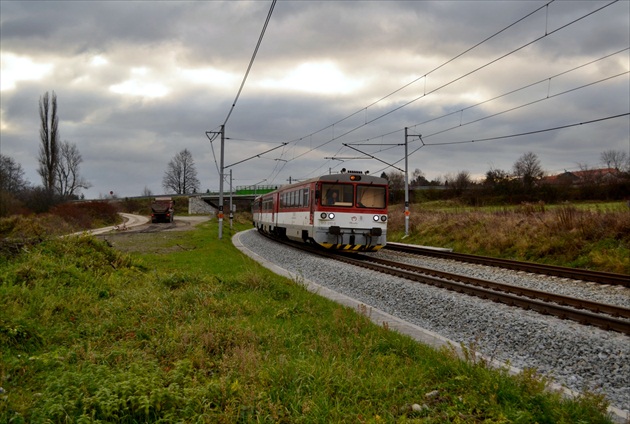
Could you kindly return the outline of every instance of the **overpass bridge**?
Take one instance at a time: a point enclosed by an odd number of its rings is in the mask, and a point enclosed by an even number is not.
[[[233,205],[237,211],[247,211],[251,210],[251,205],[254,199],[259,196],[277,189],[277,186],[237,186],[235,191],[231,194],[226,191],[223,196],[223,208],[224,212],[229,213],[230,197],[231,196]],[[219,210],[220,199],[219,192],[211,193],[189,195],[189,213],[195,213],[196,211],[203,212],[210,212]],[[212,211],[208,211],[203,204],[212,209]]]

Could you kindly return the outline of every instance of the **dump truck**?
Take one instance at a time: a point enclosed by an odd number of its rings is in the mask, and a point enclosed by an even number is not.
[[[171,197],[161,197],[159,198],[155,198],[151,204],[151,217],[152,223],[163,222],[167,222],[172,223],[173,221],[174,210],[173,207],[173,201]]]

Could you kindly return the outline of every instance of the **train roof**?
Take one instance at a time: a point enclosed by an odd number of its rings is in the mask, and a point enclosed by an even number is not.
[[[281,186],[277,190],[266,194],[270,194],[276,191],[281,191],[289,189],[292,187],[296,187],[318,181],[333,182],[340,182],[344,183],[357,182],[372,184],[388,185],[388,180],[384,178],[378,177],[371,175],[359,173],[340,173],[336,174],[328,174],[291,184]],[[264,194],[258,197],[264,197]],[[360,180],[356,178],[360,176]]]
[[[381,184],[388,184],[388,181],[384,178],[374,176],[366,174],[356,173],[342,173],[338,174],[333,174],[323,175],[313,180],[320,181],[329,181],[350,182],[354,182],[358,181],[365,182]],[[358,176],[361,179],[357,179]]]
[[[366,174],[356,173],[339,173],[337,174],[328,174],[287,185],[280,186],[279,190],[283,190],[292,187],[319,181],[334,182],[358,182],[387,185],[388,181],[387,179]]]

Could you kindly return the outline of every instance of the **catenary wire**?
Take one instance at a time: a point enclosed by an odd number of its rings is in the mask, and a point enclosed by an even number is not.
[[[278,175],[282,171],[289,161],[294,160],[350,133],[362,127],[386,116],[416,101],[425,96],[459,80],[466,77],[484,67],[486,67],[505,57],[518,51],[519,50],[563,29],[570,25],[579,21],[619,1],[615,0],[550,32],[545,31],[545,35],[534,40],[527,44],[504,55],[487,64],[452,81],[403,105],[373,119],[358,127],[345,133],[335,136],[334,133],[332,139],[290,159],[284,160],[281,164],[279,160],[270,175]],[[398,92],[465,54],[497,35],[503,32],[512,26],[545,7],[547,7],[554,1],[552,0],[524,17],[504,28],[488,38],[463,52],[441,65],[420,77],[365,107],[350,115],[336,122],[306,136],[291,141],[288,143],[296,143],[314,135],[331,128],[334,130],[334,126],[378,103]],[[462,109],[463,110],[473,107],[475,105]],[[287,153],[283,150],[282,157]],[[486,102],[493,100],[489,98]],[[317,169],[326,165],[324,164]],[[459,111],[452,113],[459,113]],[[414,126],[422,124],[415,124]],[[403,130],[397,130],[396,132]]]
[[[334,126],[390,97],[396,93],[422,79],[450,63],[481,45],[544,8],[546,8],[555,0],[552,0],[490,36],[428,72],[367,106],[325,127],[306,136],[289,141],[288,143],[295,143],[317,134],[328,129],[333,129],[333,137],[329,140],[296,156],[288,160],[279,167],[276,165],[271,174],[272,176],[276,170],[276,176],[285,167],[288,161],[295,160],[336,140],[356,130],[374,122],[428,95],[468,76],[538,41],[563,29],[617,2],[618,0],[613,1],[570,22],[550,32],[546,30],[544,35],[533,40],[528,43],[501,56],[488,63],[449,82],[402,105],[372,119],[363,124],[344,133],[336,136],[334,134]]]
[[[460,114],[467,110],[472,109],[479,106],[522,91],[540,84],[551,81],[556,78],[567,74],[574,71],[596,63],[616,55],[630,50],[630,46],[620,50],[619,50],[588,62],[537,81],[496,96],[466,107],[408,126],[409,129],[414,129],[419,126],[445,118],[454,115]],[[403,128],[385,133],[362,140],[355,141],[347,144],[364,144],[376,138],[382,138],[405,131]],[[554,96],[568,92],[569,90],[562,93],[558,93]],[[460,126],[466,125],[465,123]]]
[[[566,28],[590,16],[619,1],[620,0],[613,0],[613,1],[573,20],[551,31],[545,31],[545,34],[530,41],[494,59],[489,62],[470,71],[430,91],[388,111],[372,119],[322,143],[291,159],[293,160],[297,159],[311,152],[324,146],[374,122],[391,114],[417,101],[473,74],[541,40]]]
[[[425,139],[473,124],[488,119],[526,107],[570,93],[582,89],[626,75],[630,75],[630,71],[626,71],[618,74],[603,78],[599,80],[568,89],[558,93],[550,95],[501,111],[472,120],[471,121],[443,129],[430,134],[424,135],[422,139]],[[355,144],[364,146],[373,145],[368,143],[346,143],[351,145]],[[376,153],[389,150],[394,147],[389,147],[373,152]],[[444,116],[452,115],[451,113]],[[398,130],[394,132],[401,132]],[[479,104],[485,103],[484,101]]]
[[[487,37],[483,40],[472,46],[443,63],[434,68],[423,75],[417,78],[366,106],[339,120],[305,136],[291,140],[289,143],[300,141],[305,138],[310,137],[324,131],[332,128],[348,119],[385,100],[395,94],[419,81],[438,70],[480,46],[519,23],[545,8],[556,0],[551,0],[551,1],[520,18],[514,22]],[[340,137],[333,137],[333,140]]]
[[[630,116],[630,112],[615,115],[586,121],[568,124],[549,128],[524,132],[500,136],[490,137],[478,139],[447,142],[429,143],[422,142],[422,145],[417,148],[407,155],[410,156],[422,148],[428,146],[436,146],[475,143],[478,142],[493,141],[518,137],[554,131],[595,123],[618,118]],[[390,165],[395,165],[401,162],[402,158],[394,162]],[[388,166],[376,172],[381,172],[390,167]]]
[[[242,91],[257,54],[259,48],[261,44],[276,3],[277,0],[272,0],[272,3],[259,38],[256,46],[243,79],[239,89],[230,109],[226,118],[223,124],[225,127],[234,109]]]

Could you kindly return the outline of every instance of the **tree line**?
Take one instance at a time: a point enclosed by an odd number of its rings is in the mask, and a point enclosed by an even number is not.
[[[578,164],[579,171],[567,172],[552,177],[545,172],[537,155],[532,152],[525,153],[514,162],[511,171],[494,168],[489,169],[481,179],[474,180],[468,171],[460,171],[454,174],[449,174],[429,181],[421,170],[416,168],[411,175],[408,184],[410,188],[410,201],[415,202],[425,200],[438,200],[458,198],[469,204],[511,204],[523,202],[539,201],[552,202],[578,200],[630,200],[630,157],[626,151],[608,150],[600,154],[601,168],[594,169],[585,164]],[[404,197],[404,174],[399,171],[380,175],[389,181],[392,203],[400,202]]]

